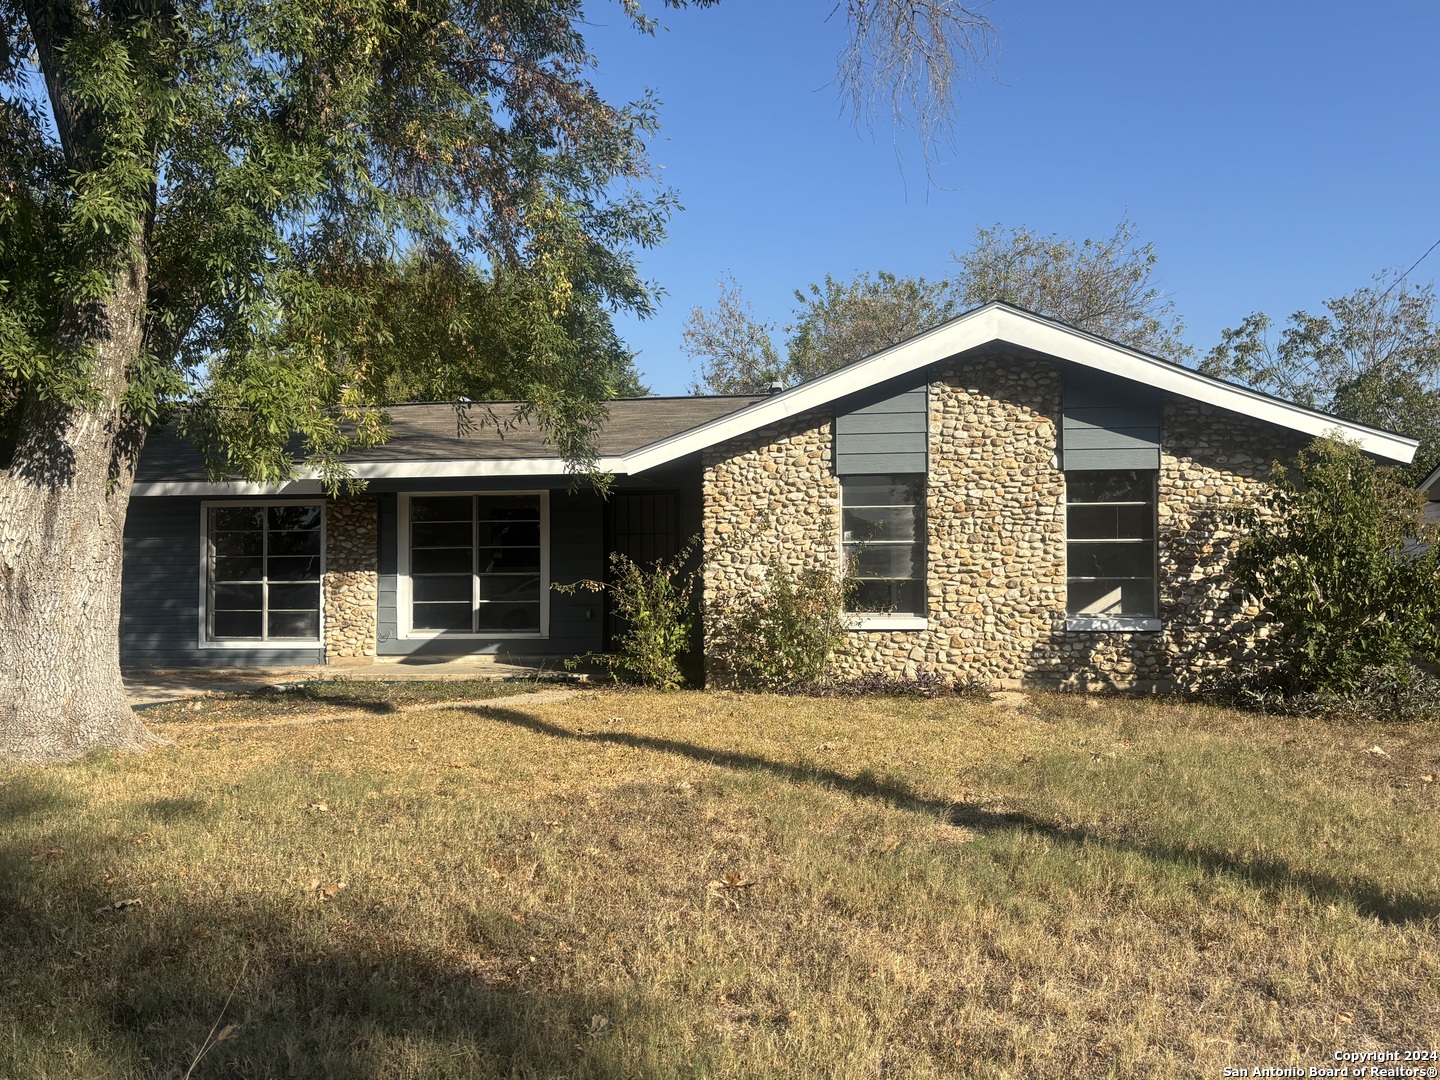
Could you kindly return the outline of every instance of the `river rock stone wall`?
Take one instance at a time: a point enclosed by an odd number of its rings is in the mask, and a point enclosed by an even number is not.
[[[323,581],[325,654],[327,663],[360,664],[372,662],[375,656],[378,608],[378,504],[373,498],[353,497],[327,501],[326,509],[326,568]]]
[[[1292,456],[1303,440],[1279,428],[1194,402],[1179,401],[1164,406],[1157,537],[1161,631],[1067,631],[1065,612],[1065,486],[1057,452],[1063,376],[1057,363],[1003,356],[938,368],[929,388],[929,474],[927,490],[927,622],[925,629],[852,629],[834,666],[841,676],[880,673],[912,677],[923,668],[949,680],[1002,686],[1043,685],[1083,688],[1191,689],[1208,671],[1254,653],[1256,611],[1236,596],[1227,571],[1238,538],[1227,522],[1227,509],[1263,486],[1273,459]],[[755,593],[772,558],[793,569],[840,566],[839,485],[831,470],[832,413],[826,408],[709,450],[704,460],[704,593],[709,637],[714,616]],[[729,681],[722,658],[707,653],[707,678],[716,686]]]

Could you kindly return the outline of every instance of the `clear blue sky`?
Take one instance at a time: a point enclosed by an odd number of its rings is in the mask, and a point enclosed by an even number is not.
[[[846,32],[840,15],[826,23],[835,0],[724,0],[714,9],[660,12],[665,29],[648,39],[627,29],[616,4],[593,4],[588,41],[601,62],[596,84],[612,100],[629,99],[650,86],[664,103],[652,156],[686,208],[673,219],[665,247],[641,253],[642,268],[667,294],[655,319],[620,321],[645,379],[655,393],[683,393],[693,371],[680,349],[681,328],[691,306],[713,304],[720,274],[733,271],[759,315],[785,323],[794,289],[819,278],[879,270],[942,278],[979,225],[1001,223],[1081,237],[1108,235],[1127,212],[1158,251],[1159,282],[1184,314],[1189,341],[1201,352],[1252,309],[1280,318],[1361,286],[1383,267],[1404,269],[1440,236],[1440,4],[1430,0],[1345,4],[1324,0],[1220,4],[996,0],[986,10],[999,27],[998,79],[962,85],[957,146],[941,151],[929,185],[915,136],[861,133],[841,111],[833,69]],[[1439,249],[1411,276],[1425,282],[1440,275]]]

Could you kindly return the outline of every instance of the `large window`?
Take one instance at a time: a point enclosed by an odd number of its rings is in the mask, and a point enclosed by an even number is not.
[[[206,640],[212,642],[319,642],[320,636],[322,513],[321,505],[285,504],[262,506],[213,506],[207,507]]]
[[[413,496],[409,501],[409,569],[411,592],[411,628],[421,632],[484,634],[541,634],[543,605],[542,496],[528,495]]]
[[[924,615],[925,583],[924,507],[925,481],[922,475],[855,475],[841,477],[843,551],[856,586],[849,607],[854,612]]]
[[[1153,471],[1067,471],[1067,612],[1072,615],[1104,617],[1153,617],[1157,616],[1156,475]]]

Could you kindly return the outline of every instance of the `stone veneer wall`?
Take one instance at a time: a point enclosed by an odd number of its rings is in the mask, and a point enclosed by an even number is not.
[[[354,497],[328,501],[326,505],[326,567],[323,581],[325,654],[327,663],[363,663],[372,661],[376,654],[378,603],[378,504],[373,498]]]
[[[1164,407],[1159,496],[1160,632],[1078,632],[1065,630],[1065,488],[1057,454],[1062,382],[1059,365],[1037,360],[1002,358],[966,362],[939,370],[930,386],[927,564],[928,627],[923,630],[851,631],[835,667],[842,676],[874,672],[913,676],[921,667],[949,678],[999,685],[1042,684],[1087,687],[1189,688],[1208,670],[1254,650],[1254,613],[1234,597],[1226,568],[1238,539],[1225,523],[1226,507],[1263,485],[1273,458],[1293,454],[1302,441],[1289,432],[1193,402]],[[839,485],[830,468],[831,424],[827,409],[710,450],[704,460],[704,598],[708,614],[753,593],[772,557],[794,568],[839,564]],[[727,672],[707,652],[707,677],[723,686]]]

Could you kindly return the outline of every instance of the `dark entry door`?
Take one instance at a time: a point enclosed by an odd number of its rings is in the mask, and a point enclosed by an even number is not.
[[[620,492],[611,495],[606,507],[606,578],[610,577],[609,554],[617,551],[640,565],[671,559],[678,553],[680,542],[678,493],[672,492],[656,492],[632,493]],[[617,629],[608,597],[604,615],[604,626],[607,648],[611,645]]]

